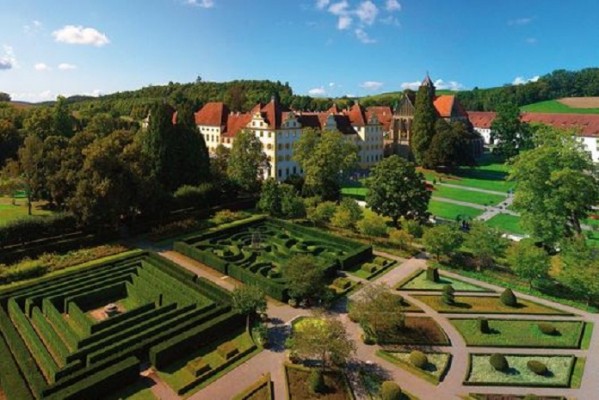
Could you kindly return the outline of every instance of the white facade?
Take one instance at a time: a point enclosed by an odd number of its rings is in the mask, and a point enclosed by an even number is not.
[[[480,135],[483,139],[485,145],[492,145],[493,143],[491,137],[491,130],[492,129],[488,128],[475,127],[477,126],[473,127],[474,131],[480,134]]]
[[[590,152],[593,162],[599,163],[599,137],[595,136],[580,136],[579,139],[584,146],[587,151]]]

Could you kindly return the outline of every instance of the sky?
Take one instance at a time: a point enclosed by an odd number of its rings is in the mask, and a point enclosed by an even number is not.
[[[295,93],[316,96],[358,96],[399,90],[416,85],[428,72],[438,87],[458,90],[524,83],[557,69],[575,70],[599,65],[599,0],[202,0],[0,0],[0,91],[9,93],[14,100],[38,102],[76,94],[98,95],[173,82],[194,82],[199,75],[204,81],[225,81],[237,79],[267,79],[289,83]]]

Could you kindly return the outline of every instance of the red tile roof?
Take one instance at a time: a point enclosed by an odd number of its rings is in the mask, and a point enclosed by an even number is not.
[[[252,118],[252,114],[248,113],[238,113],[234,114],[229,114],[227,118],[225,129],[222,136],[231,138],[236,136],[240,132],[251,122]]]
[[[521,118],[523,122],[530,123],[536,123],[543,124],[563,129],[575,129],[580,136],[599,136],[599,115],[591,114],[573,114],[551,113],[522,113]],[[468,112],[468,114],[473,126],[479,128],[490,128],[492,122],[496,116],[496,112],[471,112]]]
[[[357,126],[365,126],[367,121],[365,113],[363,107],[361,107],[358,103],[354,104],[350,110],[346,112],[346,114],[351,122],[352,125]]]
[[[442,95],[435,98],[434,105],[440,117],[445,118],[449,118],[453,116],[467,116],[467,112],[463,109],[459,101],[455,97],[454,95]]]
[[[372,106],[367,108],[367,115],[369,120],[374,113],[379,121],[383,126],[384,131],[388,131],[390,127],[393,115],[393,113],[390,107],[382,106]]]
[[[195,114],[195,119],[196,125],[213,126],[224,126],[227,122],[227,117],[230,112],[228,108],[224,103],[220,102],[210,102],[205,105],[197,112]]]

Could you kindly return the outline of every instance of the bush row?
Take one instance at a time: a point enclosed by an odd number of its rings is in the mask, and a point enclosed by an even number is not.
[[[285,302],[288,300],[288,291],[285,286],[271,279],[258,274],[253,273],[238,265],[232,264],[229,268],[230,276],[237,279],[246,284],[255,285],[264,291],[264,293],[278,300]]]
[[[76,230],[76,220],[74,216],[70,214],[56,214],[44,217],[31,217],[10,221],[0,228],[0,247],[15,244],[25,243],[47,237],[59,236],[67,232]]]
[[[173,246],[174,250],[178,252],[203,263],[209,266],[226,275],[228,275],[228,268],[229,264],[225,261],[214,255],[208,251],[203,251],[198,249],[187,243],[187,241],[184,242],[180,241],[176,241]]]
[[[39,308],[35,307],[32,312],[32,323],[45,344],[49,347],[52,353],[60,358],[59,366],[64,365],[66,358],[70,352],[66,345],[59,335],[44,316]]]
[[[118,315],[116,315],[102,321],[97,322],[91,326],[90,334],[93,334],[109,328],[135,317],[136,317],[152,310],[156,308],[154,303],[148,303]]]
[[[67,308],[68,315],[75,325],[81,329],[86,335],[89,335],[91,331],[91,327],[93,322],[80,308],[75,301],[69,301]]]
[[[69,293],[69,297],[64,297],[64,302],[63,306],[66,310],[69,303],[74,302],[78,304],[81,309],[86,310],[90,309],[101,303],[115,299],[121,298],[126,296],[126,287],[125,282],[122,277],[116,277],[113,279],[107,280],[94,285],[95,289],[87,288],[84,293],[76,293],[78,294]]]
[[[78,335],[74,332],[70,326],[65,320],[60,312],[56,308],[52,302],[48,299],[44,299],[42,303],[42,309],[43,313],[51,324],[52,324],[55,330],[60,331],[62,338],[64,338],[65,342],[70,349],[74,349],[77,348],[77,344],[80,339]]]
[[[28,385],[19,372],[19,368],[16,363],[2,335],[0,333],[0,360],[2,360],[2,368],[0,368],[0,381],[2,384],[2,388],[8,399],[29,400],[33,400],[34,398],[29,389]]]
[[[163,305],[171,302],[179,304],[180,306],[187,305],[192,303],[192,299],[188,296],[189,292],[185,290],[180,290],[180,288],[169,286],[168,282],[159,279],[145,268],[138,271],[138,275],[133,278],[133,285],[139,287],[148,294],[150,294],[159,299],[159,305],[161,300]]]

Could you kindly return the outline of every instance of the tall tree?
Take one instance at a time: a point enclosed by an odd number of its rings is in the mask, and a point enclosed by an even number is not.
[[[528,239],[524,239],[509,248],[507,254],[507,260],[513,272],[518,276],[526,280],[531,288],[535,279],[543,278],[547,276],[551,265],[549,256],[545,250],[536,246],[532,240]]]
[[[51,108],[47,107],[36,107],[31,110],[25,118],[23,122],[23,127],[26,133],[30,135],[34,135],[43,140],[45,137],[54,135],[54,116]]]
[[[320,261],[312,255],[306,254],[301,254],[294,257],[281,267],[282,276],[286,281],[291,297],[297,299],[313,299],[318,300],[322,297],[326,289],[326,278],[324,269]]]
[[[462,122],[457,121],[450,124],[442,119],[438,119],[435,125],[435,134],[431,142],[429,149],[426,153],[423,162],[423,166],[427,168],[436,168],[441,166],[451,168],[463,165],[474,166],[474,160],[470,146],[469,140],[471,136],[466,127]]]
[[[592,206],[599,203],[599,176],[598,171],[589,154],[573,136],[572,132],[564,132],[554,128],[542,127],[535,132],[535,140],[536,148],[523,152],[515,158],[509,179],[515,182],[514,208],[521,214],[521,224],[532,237],[552,246],[567,237],[582,234],[581,221],[587,217]]]
[[[472,253],[476,262],[477,268],[479,271],[484,267],[492,267],[497,258],[503,256],[509,243],[508,239],[504,238],[502,232],[496,229],[479,222],[472,224],[469,232],[466,236],[464,244]]]
[[[73,120],[70,113],[66,100],[63,96],[58,96],[57,100],[54,106],[53,113],[53,134],[59,136],[70,138],[73,134]]]
[[[394,225],[398,226],[399,217],[422,220],[427,217],[427,209],[431,194],[427,189],[424,176],[416,170],[414,164],[405,160],[396,154],[383,160],[373,167],[371,174],[366,183],[368,190],[366,201],[373,211],[381,215],[392,218]]]
[[[561,264],[561,268],[558,279],[579,296],[586,299],[588,304],[599,304],[599,280],[596,278],[599,273],[599,251],[596,247],[592,247],[586,242],[584,238],[580,237],[565,242],[560,256]]]
[[[434,106],[435,92],[433,84],[427,78],[427,84],[421,85],[417,93],[416,97],[411,144],[411,148],[417,164],[420,165],[424,164],[425,157],[435,134],[435,125],[437,118],[437,113]]]
[[[528,125],[521,121],[519,107],[513,103],[505,103],[498,107],[496,117],[491,125],[492,139],[497,140],[496,149],[498,153],[506,158],[510,158],[518,154],[520,151],[530,149],[532,145],[531,131]]]
[[[438,261],[441,255],[450,256],[458,250],[465,239],[457,227],[447,224],[439,224],[427,230],[426,231],[423,236],[423,242],[429,252],[434,253]]]
[[[404,305],[401,296],[395,294],[386,284],[375,284],[366,286],[361,292],[358,297],[352,300],[349,306],[349,314],[351,319],[357,321],[369,336],[382,341],[393,336],[404,327],[405,323]]]
[[[190,104],[185,104],[178,109],[177,114],[177,124],[175,128],[176,145],[180,154],[178,170],[179,180],[178,185],[196,185],[202,182],[208,181],[210,177],[210,161],[208,152],[203,135],[199,132],[195,123],[195,119],[193,109]]]
[[[244,130],[235,137],[232,147],[228,162],[227,172],[232,181],[244,190],[248,192],[254,192],[259,188],[265,172],[268,168],[268,160],[266,155],[263,151],[261,142],[252,131]]]
[[[304,171],[305,182],[304,189],[311,194],[320,196],[326,200],[336,200],[339,196],[341,183],[346,176],[357,166],[358,152],[357,146],[344,138],[340,132],[334,131],[325,131],[321,133],[312,129],[305,129],[300,136],[300,138],[294,145],[293,158]]]
[[[239,313],[246,316],[246,330],[249,330],[250,326],[250,321],[253,315],[260,312],[264,312],[266,310],[267,306],[265,295],[263,291],[256,286],[248,285],[244,285],[235,289],[232,294],[233,308]]]
[[[22,143],[23,139],[13,121],[0,118],[0,168],[4,165],[7,160],[16,158],[18,150]]]

